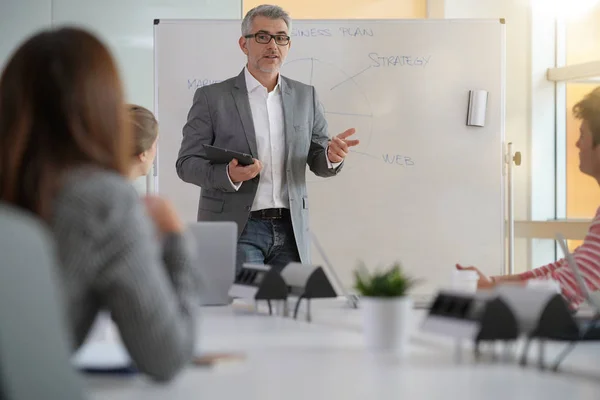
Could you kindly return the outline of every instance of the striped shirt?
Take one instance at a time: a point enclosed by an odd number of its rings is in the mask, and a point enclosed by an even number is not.
[[[583,244],[573,251],[573,256],[588,287],[592,292],[600,289],[600,209],[599,207],[584,240]],[[585,300],[582,290],[579,286],[573,273],[569,267],[565,258],[552,263],[526,272],[519,275],[523,280],[532,279],[552,279],[558,282],[563,296],[570,302],[572,307],[576,308]]]
[[[122,340],[138,370],[157,380],[164,381],[170,379],[192,359],[196,338],[195,319],[199,282],[193,271],[193,249],[185,236],[180,234],[169,234],[161,240],[136,191],[128,181],[116,173],[94,168],[80,168],[67,175],[55,201],[51,227],[56,241],[67,312],[75,350],[83,343],[100,311],[107,310],[118,328]]]

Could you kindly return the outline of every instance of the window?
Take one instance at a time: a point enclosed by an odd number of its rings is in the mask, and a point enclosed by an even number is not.
[[[566,217],[570,219],[591,218],[595,215],[596,210],[600,204],[600,188],[593,178],[583,174],[579,170],[579,164],[578,151],[575,144],[579,136],[579,121],[572,116],[572,107],[594,88],[600,85],[600,79],[591,79],[584,81],[566,83],[565,116],[566,123],[565,154],[565,173],[566,177],[565,190]],[[595,4],[588,4],[589,11],[583,14],[565,21],[565,47],[566,65],[580,64],[600,60],[600,8],[600,1]],[[581,243],[573,240],[568,246],[572,249]]]

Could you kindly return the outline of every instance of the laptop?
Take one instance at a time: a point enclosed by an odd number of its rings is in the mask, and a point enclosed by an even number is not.
[[[562,234],[558,233],[556,235],[556,240],[563,252],[569,268],[571,269],[587,303],[591,306],[596,314],[600,313],[600,291],[592,292],[587,285],[572,254],[569,251],[566,240]]]
[[[197,266],[203,285],[200,294],[200,304],[204,306],[229,305],[231,301],[228,292],[234,281],[236,265],[237,243],[237,223],[229,221],[222,222],[195,222],[187,225],[189,232],[195,240],[197,255]]]

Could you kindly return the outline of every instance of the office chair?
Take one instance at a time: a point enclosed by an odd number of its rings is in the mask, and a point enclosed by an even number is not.
[[[4,204],[0,204],[0,399],[15,400],[48,399],[49,400],[84,399],[82,385],[70,362],[69,337],[66,331],[65,321],[57,282],[54,276],[57,272],[51,237],[42,224],[33,216]]]

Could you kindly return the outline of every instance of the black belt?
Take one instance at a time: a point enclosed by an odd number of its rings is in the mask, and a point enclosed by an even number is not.
[[[256,219],[279,219],[288,218],[290,215],[289,209],[285,208],[272,208],[268,209],[263,209],[250,212],[250,217]]]

